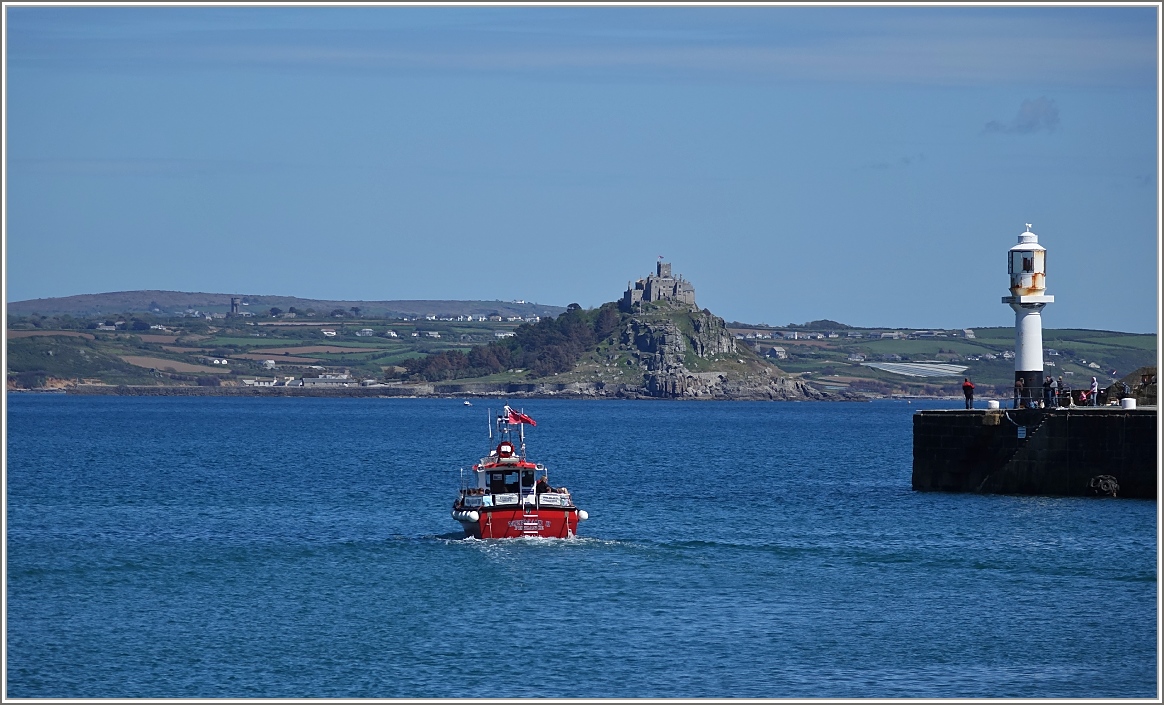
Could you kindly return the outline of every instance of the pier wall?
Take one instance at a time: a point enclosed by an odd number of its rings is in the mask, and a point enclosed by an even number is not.
[[[1032,495],[1089,496],[1096,492],[1088,486],[1091,479],[1102,474],[1115,477],[1119,485],[1118,497],[1155,499],[1157,495],[1157,412],[1155,408],[1124,409],[1117,407],[1041,410],[929,410],[916,412],[913,418],[913,489],[923,491],[971,492]],[[1020,427],[1025,430],[1025,437],[1020,437]]]

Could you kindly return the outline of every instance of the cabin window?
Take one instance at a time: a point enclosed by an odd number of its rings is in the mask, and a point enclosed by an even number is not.
[[[535,483],[534,476],[534,471],[530,470],[522,471],[522,486],[528,488],[533,487]]]
[[[518,472],[504,472],[500,471],[489,473],[489,481],[488,486],[489,492],[494,494],[507,493],[513,493],[518,491]]]

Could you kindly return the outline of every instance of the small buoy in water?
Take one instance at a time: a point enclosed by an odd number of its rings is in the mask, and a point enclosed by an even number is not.
[[[577,515],[579,521],[583,521],[588,519],[588,513],[584,510],[578,510]]]

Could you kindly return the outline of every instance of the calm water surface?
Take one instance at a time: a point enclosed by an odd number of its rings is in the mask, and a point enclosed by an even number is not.
[[[523,408],[540,423],[528,435],[529,450],[590,514],[577,540],[463,541],[449,513],[460,471],[486,450],[486,401],[467,408],[458,400],[332,399],[122,398],[9,395],[7,451],[7,697],[807,697],[1157,697],[1157,512],[1155,502],[924,494],[911,492],[911,412],[960,402],[842,404],[529,401]]]

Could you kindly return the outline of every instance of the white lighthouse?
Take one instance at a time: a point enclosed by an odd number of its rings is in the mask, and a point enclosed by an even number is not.
[[[1015,384],[1023,380],[1023,399],[1028,403],[1042,398],[1042,385],[1044,380],[1041,320],[1041,311],[1046,304],[1054,302],[1054,297],[1046,295],[1046,249],[1038,243],[1037,235],[1030,231],[1032,225],[1028,223],[1026,231],[1018,235],[1018,243],[1008,251],[1008,263],[1011,295],[1002,298],[1002,302],[1010,305],[1016,314],[1015,333]]]

